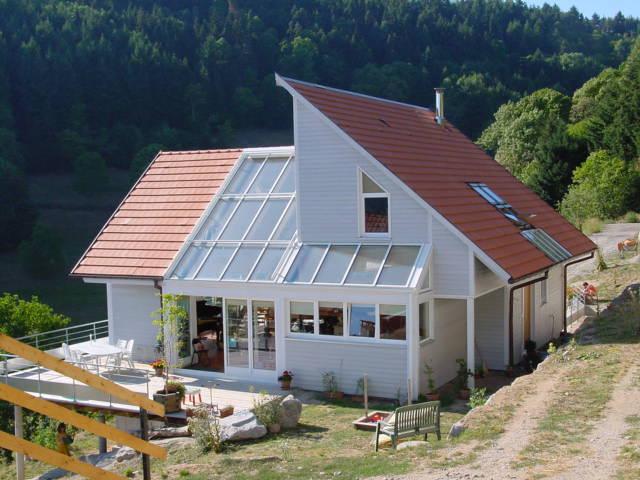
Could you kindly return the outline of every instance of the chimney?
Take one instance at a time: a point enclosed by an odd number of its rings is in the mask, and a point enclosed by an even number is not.
[[[444,88],[435,88],[436,96],[436,116],[435,120],[439,125],[443,124],[445,120],[444,107]]]

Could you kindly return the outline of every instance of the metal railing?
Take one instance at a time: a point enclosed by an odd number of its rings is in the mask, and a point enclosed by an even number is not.
[[[4,383],[18,388],[39,397],[54,401],[58,399],[76,404],[85,404],[89,406],[107,405],[110,409],[114,408],[114,403],[121,405],[128,405],[123,402],[114,402],[112,396],[104,394],[95,389],[55,371],[40,366],[14,355],[0,353],[0,377]],[[95,363],[89,359],[79,362],[66,362],[125,386],[133,383],[140,384],[144,382],[147,397],[149,397],[152,373],[149,369],[132,368],[116,365],[102,364],[96,359]]]
[[[108,337],[109,333],[108,320],[102,320],[102,321],[72,326],[17,338],[21,342],[44,351],[50,351],[61,347],[63,343],[71,345]]]

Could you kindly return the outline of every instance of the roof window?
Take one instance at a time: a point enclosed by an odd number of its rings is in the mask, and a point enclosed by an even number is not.
[[[505,201],[485,184],[476,182],[472,182],[468,184],[472,189],[504,215],[504,216],[516,226],[522,230],[527,230],[533,228],[529,223],[522,219],[516,211]]]

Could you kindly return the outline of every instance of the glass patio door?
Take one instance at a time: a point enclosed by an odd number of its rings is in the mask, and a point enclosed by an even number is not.
[[[246,373],[250,373],[254,370],[266,372],[276,370],[276,343],[275,310],[274,301],[235,299],[225,299],[225,321],[227,334],[225,339],[227,350],[227,367],[245,369]]]

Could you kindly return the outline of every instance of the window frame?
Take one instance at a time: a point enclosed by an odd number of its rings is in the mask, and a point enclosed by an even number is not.
[[[417,304],[418,328],[418,337],[419,345],[427,344],[435,341],[434,310],[434,300],[430,298],[423,301],[418,300]],[[420,338],[420,325],[421,321],[420,314],[420,306],[423,304],[427,304],[428,318],[428,334],[426,338]]]
[[[358,167],[357,172],[358,204],[358,221],[360,237],[377,238],[389,238],[391,235],[391,198],[389,192],[385,189],[367,173],[362,168]],[[366,232],[365,200],[369,198],[385,198],[387,202],[387,232]],[[364,188],[363,175],[366,175],[369,179],[371,181],[380,188],[384,192],[372,193],[364,193]]]
[[[540,306],[545,306],[548,302],[548,281],[544,278],[540,283]]]

